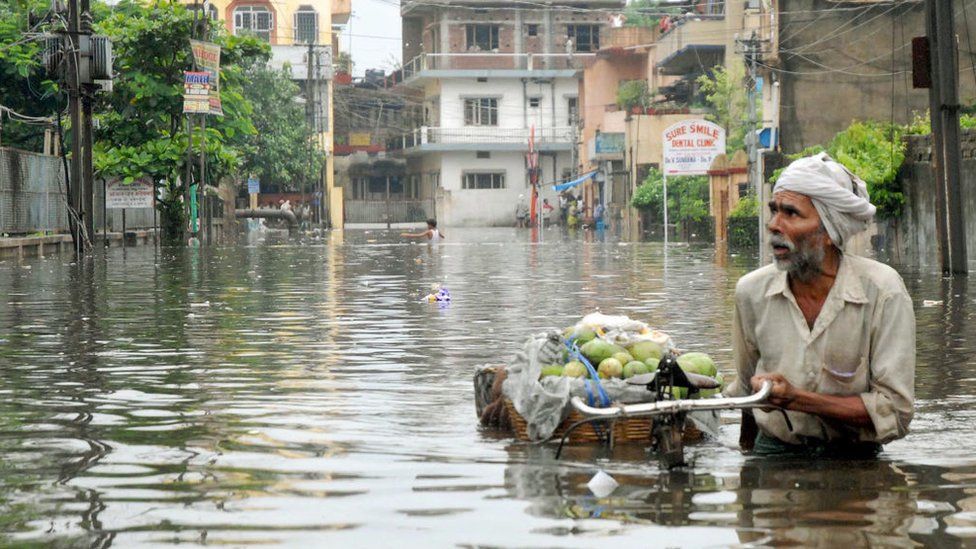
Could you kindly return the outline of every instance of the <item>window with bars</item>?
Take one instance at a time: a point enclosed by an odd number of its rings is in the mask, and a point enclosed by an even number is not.
[[[318,15],[312,7],[308,6],[301,6],[294,15],[294,43],[316,44],[318,40]]]
[[[466,26],[466,45],[468,50],[481,51],[490,51],[499,48],[499,26],[486,24],[470,24]]]
[[[466,126],[498,126],[498,100],[495,98],[469,98],[464,100],[464,117]]]
[[[234,31],[235,35],[244,34],[253,34],[261,38],[266,41],[270,42],[273,25],[273,15],[266,7],[260,6],[240,6],[234,9]]]
[[[462,189],[505,189],[505,172],[468,172],[463,174]]]
[[[567,25],[567,35],[572,41],[576,52],[596,52],[600,48],[599,37],[600,25],[590,24],[581,24],[577,25]]]

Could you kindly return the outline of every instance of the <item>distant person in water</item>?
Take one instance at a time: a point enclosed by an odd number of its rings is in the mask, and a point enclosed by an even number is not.
[[[400,237],[417,238],[425,238],[432,243],[436,243],[445,238],[446,238],[437,228],[437,221],[434,219],[427,219],[427,230],[420,233],[401,233]]]
[[[516,222],[516,228],[525,228],[529,226],[529,209],[525,201],[525,195],[519,194],[515,212]]]

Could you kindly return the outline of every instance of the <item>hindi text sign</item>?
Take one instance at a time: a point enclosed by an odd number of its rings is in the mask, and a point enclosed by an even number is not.
[[[696,119],[680,121],[668,127],[663,133],[663,167],[665,176],[692,175],[705,175],[714,159],[720,154],[725,154],[725,132],[723,128],[709,121]]]
[[[219,45],[207,42],[195,40],[190,40],[195,63],[199,70],[207,72],[210,76],[209,81],[210,85],[209,92],[209,104],[207,114],[222,116],[223,115],[220,97],[219,75],[221,50]]]
[[[129,184],[125,184],[119,180],[115,180],[106,183],[106,189],[105,206],[109,209],[142,208],[151,208],[154,206],[153,195],[153,183],[146,181],[135,181]]]

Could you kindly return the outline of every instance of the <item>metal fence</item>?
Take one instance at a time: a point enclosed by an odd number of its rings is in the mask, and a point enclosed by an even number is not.
[[[30,234],[40,232],[64,232],[68,230],[68,218],[66,204],[64,171],[60,158],[7,148],[0,148],[0,233],[15,234]]]
[[[433,201],[429,199],[423,200],[404,200],[391,198],[389,202],[382,200],[346,200],[344,205],[345,209],[345,222],[353,224],[358,223],[370,224],[391,223],[423,222],[429,218],[434,217],[434,208]]]

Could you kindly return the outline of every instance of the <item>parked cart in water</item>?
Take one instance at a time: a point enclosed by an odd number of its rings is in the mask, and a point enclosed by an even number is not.
[[[720,411],[768,406],[768,383],[750,397],[728,398],[719,396],[723,381],[710,359],[701,353],[682,353],[672,345],[670,337],[630,318],[593,314],[560,333],[552,332],[531,337],[506,366],[491,366],[480,369],[475,376],[476,410],[483,423],[505,429],[521,440],[537,443],[558,443],[557,459],[565,444],[639,444],[654,449],[663,467],[684,465],[684,444],[700,439],[705,434],[717,435]]]

